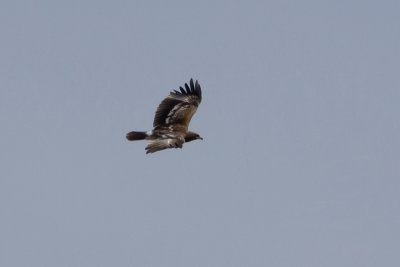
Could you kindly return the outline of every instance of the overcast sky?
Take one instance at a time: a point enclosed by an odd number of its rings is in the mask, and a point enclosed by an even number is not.
[[[182,266],[186,267],[225,266],[319,266],[339,267],[398,266],[400,242],[400,5],[399,1],[172,1],[2,1],[0,12],[0,266],[86,266]],[[145,142],[127,142],[124,135],[131,130],[150,130],[157,105],[170,92],[191,79],[198,79],[203,89],[203,100],[189,127],[205,139],[185,144],[183,149],[172,149],[145,155]]]

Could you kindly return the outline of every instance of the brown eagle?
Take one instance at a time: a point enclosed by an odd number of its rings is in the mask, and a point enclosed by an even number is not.
[[[180,86],[180,92],[175,90],[168,95],[159,105],[155,114],[152,131],[142,132],[133,131],[126,134],[126,138],[130,141],[141,140],[147,140],[146,154],[155,152],[169,148],[182,148],[183,143],[192,141],[198,139],[204,140],[199,134],[189,131],[188,127],[192,117],[196,111],[201,102],[202,96],[201,88],[197,80],[196,80],[195,84],[191,78],[189,85],[186,82],[184,88]]]

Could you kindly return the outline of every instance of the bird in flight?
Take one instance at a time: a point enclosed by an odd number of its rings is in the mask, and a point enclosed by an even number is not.
[[[196,111],[201,102],[202,96],[201,88],[197,80],[196,80],[195,84],[191,78],[189,85],[185,82],[184,88],[180,86],[180,91],[175,90],[168,95],[159,105],[155,114],[153,125],[153,130],[145,132],[132,131],[126,134],[126,138],[130,141],[143,140],[147,140],[146,154],[151,153],[170,148],[182,148],[183,143],[199,139],[204,140],[199,134],[188,130],[188,127],[192,117]]]

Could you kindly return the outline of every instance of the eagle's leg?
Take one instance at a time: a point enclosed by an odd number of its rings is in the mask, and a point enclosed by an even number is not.
[[[177,148],[181,148],[183,147],[184,139],[180,138],[178,138],[174,144],[174,147]]]

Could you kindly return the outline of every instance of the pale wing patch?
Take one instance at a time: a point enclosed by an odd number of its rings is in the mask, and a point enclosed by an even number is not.
[[[186,117],[187,111],[188,110],[192,107],[191,106],[185,103],[183,103],[176,105],[168,114],[166,120],[166,124],[169,124],[173,122],[184,122]]]
[[[174,138],[164,138],[166,139],[161,139],[147,140],[146,153],[153,153],[157,151],[163,150],[169,148],[182,148],[183,142],[182,140]]]

